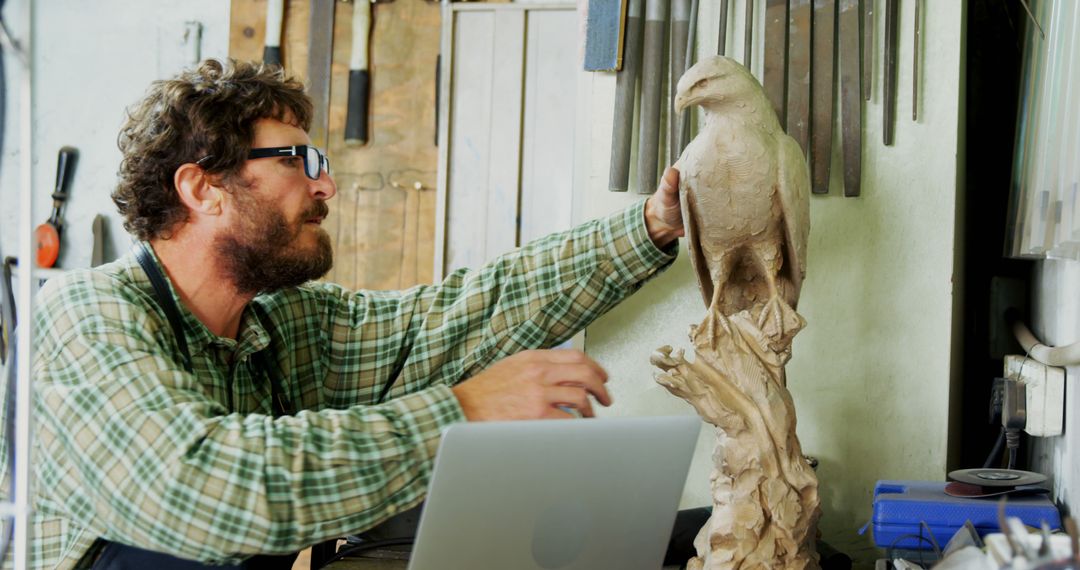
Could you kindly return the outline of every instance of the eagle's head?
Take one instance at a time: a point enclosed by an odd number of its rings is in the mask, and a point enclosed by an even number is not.
[[[681,112],[692,104],[714,109],[741,101],[752,104],[757,104],[764,93],[756,78],[741,64],[730,58],[722,56],[713,56],[700,61],[690,68],[679,80],[677,86],[677,93],[674,104],[676,112]]]

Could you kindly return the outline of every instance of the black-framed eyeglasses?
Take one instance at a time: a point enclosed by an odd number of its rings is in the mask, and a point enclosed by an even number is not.
[[[316,147],[308,145],[254,148],[249,152],[248,158],[253,159],[273,157],[296,156],[301,157],[303,161],[305,174],[312,180],[319,180],[322,170],[331,175],[329,161],[325,154]]]
[[[308,145],[255,148],[251,149],[248,155],[248,159],[252,159],[276,157],[297,156],[302,159],[306,176],[313,180],[318,180],[323,170],[331,176],[329,161],[325,154],[316,147]],[[198,160],[195,164],[201,166],[214,155],[208,155]]]

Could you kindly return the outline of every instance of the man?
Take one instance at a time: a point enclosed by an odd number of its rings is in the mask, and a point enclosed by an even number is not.
[[[35,567],[119,567],[134,547],[169,556],[153,560],[160,570],[174,563],[240,564],[255,554],[286,554],[330,538],[356,533],[417,504],[424,497],[441,431],[453,422],[571,417],[566,407],[592,417],[590,398],[609,406],[605,372],[580,351],[538,350],[561,343],[625,297],[672,260],[682,228],[673,169],[648,202],[510,252],[477,271],[456,271],[441,284],[394,292],[349,291],[332,284],[308,282],[325,274],[333,263],[329,238],[321,226],[336,188],[322,152],[308,145],[312,107],[299,82],[256,64],[208,61],[172,80],[157,82],[130,113],[118,139],[123,156],[114,200],[138,243],[132,254],[96,270],[76,271],[48,283],[40,294],[35,329],[35,515],[31,555]]]

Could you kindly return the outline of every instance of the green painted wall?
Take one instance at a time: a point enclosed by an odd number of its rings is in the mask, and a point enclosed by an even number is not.
[[[955,294],[954,277],[958,266],[955,245],[964,7],[963,1],[925,2],[923,74],[919,122],[911,121],[913,2],[902,2],[898,113],[895,146],[882,145],[882,17],[879,13],[873,100],[864,107],[863,197],[853,199],[840,197],[838,152],[834,152],[833,189],[827,197],[812,196],[808,274],[799,308],[810,325],[796,339],[787,378],[798,410],[798,430],[805,453],[819,458],[824,539],[861,560],[874,558],[869,539],[855,533],[870,517],[873,482],[880,479],[944,479],[946,469]],[[693,412],[687,404],[669,395],[653,381],[648,354],[664,343],[686,348],[688,326],[701,320],[705,309],[684,254],[673,267],[586,331],[585,350],[609,370],[615,405],[604,413],[615,415],[651,415]],[[614,79],[610,74],[583,74],[578,101],[593,117],[579,126],[574,218],[582,220],[601,215],[643,198],[633,193],[623,195],[607,192]],[[684,496],[683,507],[709,504],[708,476],[713,434],[704,430]],[[717,1],[701,0],[699,53],[714,53],[716,39]],[[736,23],[730,54],[741,60],[743,2],[734,2]],[[760,53],[754,55],[756,73],[760,73]]]

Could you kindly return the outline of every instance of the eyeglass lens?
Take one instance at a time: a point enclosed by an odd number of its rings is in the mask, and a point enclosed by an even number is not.
[[[329,176],[330,170],[328,158],[321,153],[318,149],[312,146],[308,146],[306,154],[305,166],[307,176],[316,180],[320,177],[321,171],[325,170]]]

